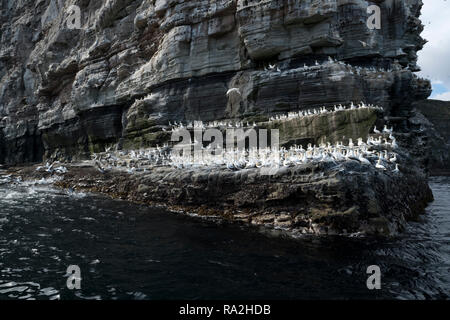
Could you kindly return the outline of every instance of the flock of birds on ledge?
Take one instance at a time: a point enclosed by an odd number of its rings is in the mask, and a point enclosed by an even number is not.
[[[336,104],[331,111],[324,106],[318,109],[294,112],[290,112],[286,115],[280,115],[272,116],[269,120],[269,122],[280,121],[288,121],[294,119],[312,117],[323,114],[333,113],[341,111],[361,109],[376,109],[381,110],[383,108],[369,104],[367,105],[363,102],[356,105],[352,103],[347,107],[340,105],[336,106]]]
[[[191,153],[173,152],[168,145],[156,148],[126,151],[113,151],[109,148],[106,152],[93,155],[93,160],[97,169],[103,173],[113,169],[125,171],[129,173],[146,172],[154,167],[169,166],[180,169],[225,168],[234,171],[255,168],[269,168],[292,167],[312,163],[322,163],[327,162],[337,164],[347,161],[355,161],[362,165],[373,166],[380,170],[398,173],[399,169],[395,150],[398,146],[392,130],[386,126],[380,132],[376,127],[372,133],[365,142],[361,137],[355,142],[350,138],[346,146],[341,142],[334,144],[324,143],[317,146],[309,144],[305,149],[301,146],[294,145],[288,149],[284,148],[238,149],[224,149],[218,148],[214,150],[209,147],[201,147],[202,151],[198,157],[194,157]]]
[[[362,165],[374,165],[376,168],[384,171],[388,169],[398,174],[399,170],[397,162],[397,155],[394,151],[398,146],[392,130],[385,126],[381,132],[375,127],[374,132],[378,137],[369,136],[365,142],[360,137],[355,144],[351,138],[345,146],[341,141],[333,145],[330,143],[324,143],[317,146],[310,144],[305,149],[301,146],[294,145],[288,149],[283,147],[279,148],[246,149],[246,150],[237,149],[225,150],[220,149],[203,152],[201,157],[192,157],[189,153],[188,155],[171,153],[167,163],[168,164],[180,169],[187,168],[196,168],[220,166],[225,166],[230,170],[237,170],[268,167],[291,167],[311,163],[331,162],[335,164],[346,161],[356,161]],[[378,149],[385,147],[382,151]]]
[[[343,61],[335,60],[329,56],[327,60],[319,63],[316,59],[314,65],[309,66],[305,64],[303,66],[292,70],[297,71],[315,71],[333,64],[341,65],[346,67],[350,73],[360,75],[372,73],[379,73],[396,71],[404,69],[403,67],[396,59],[390,68],[378,68],[373,66],[369,67],[354,66]],[[279,73],[283,72],[277,64],[269,64],[264,66],[264,72],[275,72]]]
[[[400,172],[395,151],[398,147],[396,139],[393,134],[393,128],[384,127],[381,131],[375,127],[365,142],[361,137],[355,142],[349,138],[347,146],[340,142],[333,145],[329,143],[323,143],[318,146],[310,144],[306,147],[294,145],[288,149],[283,147],[254,149],[223,149],[219,147],[213,150],[210,145],[205,147],[199,142],[194,140],[189,147],[200,146],[201,152],[195,157],[190,153],[175,152],[167,143],[162,147],[137,150],[121,150],[115,151],[110,147],[105,152],[92,155],[92,160],[99,171],[103,173],[114,169],[126,171],[130,173],[145,172],[159,166],[171,166],[179,169],[221,167],[234,171],[253,168],[269,168],[290,167],[312,163],[323,163],[327,162],[336,164],[348,161],[355,161],[363,165],[371,166],[384,171]],[[286,121],[297,118],[312,117],[327,113],[346,111],[367,108],[382,109],[376,106],[361,103],[357,105],[352,103],[347,107],[339,105],[330,110],[324,107],[317,109],[289,113],[285,115],[272,116],[269,121]],[[187,124],[179,123],[169,123],[173,132],[181,129],[210,128],[234,128],[257,127],[256,123],[246,125],[242,122],[216,121],[205,123],[201,121],[195,121]],[[37,171],[44,171],[52,173],[65,174],[68,169],[56,161],[37,168]]]
[[[352,102],[349,106],[343,106],[342,104],[334,105],[332,109],[328,109],[324,106],[320,108],[304,110],[305,111],[291,112],[284,114],[274,115],[269,118],[269,123],[280,121],[289,121],[295,119],[308,118],[318,116],[320,115],[352,110],[363,109],[373,109],[382,110],[381,107],[370,104],[366,104],[362,102],[356,105]],[[252,123],[240,121],[235,122],[222,120],[224,121],[214,121],[206,123],[202,121],[193,121],[185,123],[176,121],[173,123],[169,121],[169,125],[171,128],[172,132],[174,132],[186,129],[188,130],[193,129],[203,129],[203,130],[215,128],[221,129],[234,128],[253,128],[257,127],[257,123]],[[238,90],[237,88],[233,88],[228,91],[227,95],[233,90]]]

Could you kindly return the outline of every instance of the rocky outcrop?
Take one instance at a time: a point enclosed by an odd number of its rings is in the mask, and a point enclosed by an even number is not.
[[[262,174],[262,169],[247,169],[233,172],[224,168],[196,169],[177,169],[169,167],[155,168],[147,173],[131,174],[121,171],[113,171],[102,173],[87,164],[69,166],[69,171],[58,179],[53,178],[56,186],[74,191],[86,191],[100,193],[116,198],[152,205],[163,205],[173,210],[191,213],[280,230],[294,236],[309,234],[347,235],[351,234],[391,236],[396,235],[404,229],[408,220],[416,219],[433,197],[425,175],[419,174],[414,169],[414,161],[401,151],[403,165],[401,173],[381,171],[372,166],[361,165],[358,161],[350,161],[339,164],[333,163],[312,163],[294,167],[281,167],[271,175]],[[37,171],[34,167],[16,171],[13,175],[31,179],[49,178],[52,174]]]
[[[419,37],[422,27],[419,18],[421,0],[397,0],[375,1],[381,8],[381,30],[369,30],[366,25],[368,0],[349,1],[227,0],[213,1],[151,0],[65,1],[59,0],[15,1],[1,0],[0,85],[0,162],[9,164],[38,161],[44,158],[79,159],[114,142],[126,147],[153,145],[168,138],[160,131],[169,121],[267,117],[272,113],[361,101],[381,105],[389,116],[406,116],[413,101],[427,98],[430,92],[429,83],[415,77],[417,54],[425,42]],[[78,5],[81,13],[81,29],[69,29],[67,22],[69,5]],[[229,100],[225,94],[230,87],[238,87],[243,94],[240,101]],[[265,71],[270,64],[276,64],[277,68]],[[339,62],[328,63],[328,56]]]

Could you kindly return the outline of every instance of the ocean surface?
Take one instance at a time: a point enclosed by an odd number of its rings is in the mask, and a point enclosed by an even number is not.
[[[43,184],[0,185],[0,299],[270,299],[448,299],[450,295],[450,177],[437,177],[430,180],[435,199],[419,222],[411,222],[406,232],[397,238],[384,240],[344,237],[309,237],[294,239],[274,236],[261,230],[228,223],[221,223],[169,212],[161,208],[151,208],[91,195],[66,192],[50,188]],[[369,275],[365,272],[370,265],[379,265],[381,272],[381,290],[369,290],[365,284]],[[67,286],[67,268],[72,265],[79,266],[81,273],[81,290],[70,290]]]

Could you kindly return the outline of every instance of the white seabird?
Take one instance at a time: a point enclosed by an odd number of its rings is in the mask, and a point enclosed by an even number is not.
[[[382,165],[381,160],[382,159],[378,159],[377,164],[375,166],[377,169],[386,170],[386,167]]]
[[[394,156],[388,160],[392,163],[395,163],[397,160],[397,154],[394,153]]]
[[[396,163],[395,169],[392,171],[395,173],[399,173],[400,172],[399,167],[398,163],[397,165]]]
[[[102,174],[106,172],[105,171],[100,162],[101,161],[96,160],[95,163],[95,165],[98,171],[102,173]]]
[[[389,130],[387,127],[387,125],[385,125],[383,129],[383,133],[386,133],[391,135],[393,133],[393,129],[392,126]]]
[[[236,93],[237,95],[241,96],[241,94],[239,88],[232,88],[228,90],[226,94],[228,96],[232,94],[232,93]]]
[[[371,165],[369,164],[371,164],[370,161],[365,158],[364,157],[360,152],[358,158],[358,160],[363,164]]]
[[[358,40],[361,44],[363,47],[367,47],[368,44],[366,42],[359,40]]]
[[[391,144],[392,148],[395,149],[398,147],[398,143],[397,145],[396,140],[395,137]]]

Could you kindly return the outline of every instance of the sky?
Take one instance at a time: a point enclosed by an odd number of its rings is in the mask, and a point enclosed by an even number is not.
[[[422,70],[418,75],[431,80],[433,88],[433,92],[430,98],[434,99],[450,101],[450,0],[423,0],[424,5],[422,11],[421,20],[425,27],[422,37],[429,41],[425,46],[423,50],[419,51],[418,56],[419,56],[418,63]]]

